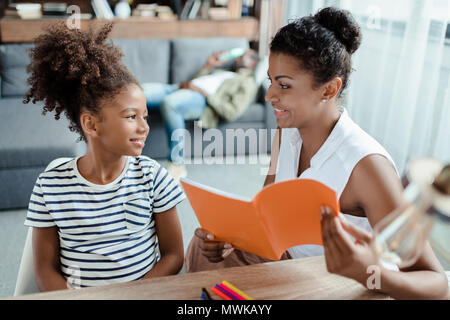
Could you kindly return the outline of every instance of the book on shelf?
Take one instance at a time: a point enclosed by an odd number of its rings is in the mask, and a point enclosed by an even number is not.
[[[91,5],[95,14],[97,18],[102,19],[109,19],[109,20],[114,18],[114,14],[110,6],[106,0],[91,0]]]
[[[191,9],[193,4],[194,4],[194,0],[187,0],[184,6],[180,15],[180,19],[184,20],[187,19],[188,19],[189,13]]]
[[[339,204],[336,191],[315,180],[305,179],[295,179],[272,184],[262,189],[251,199],[232,194],[186,179],[181,179],[181,183],[192,207],[202,228],[214,235],[214,240],[228,242],[238,249],[248,252],[273,260],[279,260],[286,250],[296,245],[311,244],[322,245],[320,214],[320,206],[326,205],[332,208],[335,212],[339,212]]]
[[[192,20],[196,18],[200,10],[200,8],[202,4],[201,0],[195,0],[190,11],[189,12],[188,19]]]
[[[191,20],[196,19],[200,11],[202,5],[202,1],[200,0],[187,0],[180,15],[180,19],[183,20],[189,19]]]

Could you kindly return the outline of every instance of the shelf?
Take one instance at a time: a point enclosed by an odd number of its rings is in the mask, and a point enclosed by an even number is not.
[[[248,17],[237,20],[180,20],[166,21],[153,18],[131,17],[127,19],[116,19],[112,20],[115,24],[111,34],[111,38],[169,38],[194,37],[198,38],[217,37],[239,37],[246,38],[250,41],[258,41],[259,33],[259,24],[257,19],[253,17]],[[26,20],[7,18],[2,18],[0,21],[0,38],[2,43],[11,43],[32,42],[39,35],[43,32],[45,26],[56,21],[65,21],[65,19],[53,19],[55,18],[32,20]],[[103,23],[111,20],[104,20],[93,19],[89,20],[81,20],[81,29],[87,30],[92,23]]]

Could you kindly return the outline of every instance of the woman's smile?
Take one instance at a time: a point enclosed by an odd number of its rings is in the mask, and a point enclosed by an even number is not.
[[[285,116],[289,113],[289,111],[273,106],[274,110],[274,113],[277,118]]]

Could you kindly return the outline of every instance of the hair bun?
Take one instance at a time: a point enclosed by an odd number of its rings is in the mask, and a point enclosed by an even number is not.
[[[345,46],[347,51],[352,55],[360,46],[362,37],[359,25],[357,23],[350,12],[346,10],[339,9],[334,7],[328,7],[323,9],[322,9],[314,15],[314,19],[321,25],[334,33],[335,37]]]

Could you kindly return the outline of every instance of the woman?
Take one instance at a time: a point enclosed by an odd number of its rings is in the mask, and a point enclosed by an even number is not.
[[[448,289],[447,280],[443,269],[428,244],[417,262],[408,269],[393,271],[381,265],[368,244],[370,236],[362,227],[369,229],[394,209],[403,203],[402,188],[394,162],[384,148],[352,121],[347,112],[339,103],[339,99],[347,86],[351,69],[351,56],[358,48],[361,42],[360,28],[348,11],[326,7],[313,16],[308,16],[292,22],[280,29],[271,42],[268,74],[271,84],[265,99],[272,103],[280,131],[273,142],[280,142],[279,153],[272,151],[271,168],[263,185],[295,178],[306,178],[320,181],[337,192],[342,213],[335,219],[326,207],[321,214],[324,248],[311,245],[297,246],[289,249],[282,258],[297,258],[325,254],[328,271],[351,277],[365,286],[368,277],[367,268],[373,264],[381,269],[381,291],[395,298],[441,298],[446,296]],[[214,237],[198,228],[186,254],[188,272],[220,267],[242,265],[267,261],[254,255],[233,249],[230,244],[209,241]],[[359,242],[353,243],[346,232],[354,236]]]

